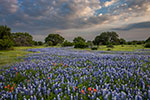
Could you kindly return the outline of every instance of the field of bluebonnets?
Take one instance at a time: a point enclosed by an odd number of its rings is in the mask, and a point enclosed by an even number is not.
[[[124,52],[116,52],[113,54],[103,54],[102,52],[94,51],[84,51],[67,49],[59,48],[44,48],[40,49],[30,49],[29,51],[35,52],[40,51],[40,53],[36,53],[25,57],[23,62],[17,63],[10,66],[3,66],[0,70],[0,100],[44,100],[103,100],[150,100],[150,55],[146,52],[142,52],[138,53],[130,52],[122,53]]]

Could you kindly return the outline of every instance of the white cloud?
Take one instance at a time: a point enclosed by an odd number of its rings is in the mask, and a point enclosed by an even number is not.
[[[106,1],[104,4],[105,8],[106,7],[110,6],[118,1],[119,0],[113,0],[109,1]]]

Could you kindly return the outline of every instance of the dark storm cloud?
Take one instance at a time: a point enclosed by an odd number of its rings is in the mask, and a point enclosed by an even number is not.
[[[150,30],[150,22],[143,22],[139,23],[136,23],[125,26],[126,27],[117,28],[111,29],[113,30],[117,30],[126,31],[134,29],[140,29],[145,28],[143,29],[149,28]]]
[[[141,16],[142,16],[142,19],[140,19],[140,22],[145,22],[142,20],[147,18],[146,17],[150,15],[149,13],[150,11],[150,2],[147,0],[104,0],[103,2],[100,0],[0,0],[0,25],[7,25],[12,28],[13,31],[25,31],[29,32],[34,35],[39,34],[46,34],[52,32],[64,30],[77,29],[83,29],[89,31],[88,27],[89,28],[95,28],[95,26],[99,25],[99,28],[94,29],[92,30],[97,31],[102,30],[108,28],[108,30],[114,28],[114,26],[116,27],[120,27],[124,24],[125,20],[130,20],[126,23],[130,24],[127,29],[131,29],[129,27],[134,28],[134,25],[132,26],[133,23],[136,23],[136,21],[137,20],[133,21],[130,19],[137,19],[135,18]]]

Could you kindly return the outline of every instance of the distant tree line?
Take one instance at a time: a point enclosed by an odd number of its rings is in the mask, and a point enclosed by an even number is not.
[[[67,40],[65,40],[65,38],[58,34],[50,34],[45,38],[45,42],[44,43],[41,41],[34,41],[32,35],[26,32],[22,33],[24,32],[11,33],[11,28],[10,28],[6,26],[0,26],[0,50],[3,50],[10,49],[14,46],[38,46],[42,45],[49,46],[55,46],[59,45],[63,47],[75,46],[73,47],[76,48],[86,48],[88,47],[92,49],[92,50],[96,50],[100,45],[107,45],[107,47],[113,47],[113,45],[139,45],[143,44],[146,46],[144,47],[150,48],[150,36],[147,40],[143,41],[136,41],[138,40],[130,41],[126,41],[125,39],[121,38],[119,38],[119,35],[115,32],[102,32],[100,35],[96,36],[94,40],[92,41],[86,41],[83,37],[79,36],[75,37],[73,40],[73,42],[71,42]]]

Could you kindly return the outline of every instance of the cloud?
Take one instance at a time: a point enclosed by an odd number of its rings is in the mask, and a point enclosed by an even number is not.
[[[113,0],[109,1],[106,1],[104,4],[105,7],[111,6],[112,5],[118,1],[119,0]]]
[[[141,29],[145,28],[143,29],[150,28],[150,22],[142,22],[140,23],[136,23],[128,25],[124,27],[119,28],[115,28],[112,30],[123,30],[121,31],[125,30],[124,31],[135,29]]]
[[[13,31],[21,31],[26,32],[26,31],[30,33],[39,38],[41,34],[46,35],[52,32],[58,32],[58,31],[65,36],[69,38],[70,38],[76,35],[71,34],[71,32],[75,34],[77,30],[80,35],[82,36],[91,37],[93,33],[95,35],[101,31],[105,31],[113,29],[120,27],[127,28],[124,26],[128,26],[128,29],[132,28],[134,23],[150,22],[150,2],[147,0],[111,0],[107,1],[99,0],[0,0],[0,25],[7,25],[12,28]],[[64,33],[67,32],[67,34]]]
[[[15,13],[17,10],[18,9],[17,0],[0,0],[0,16],[3,16],[1,15],[6,14]]]

